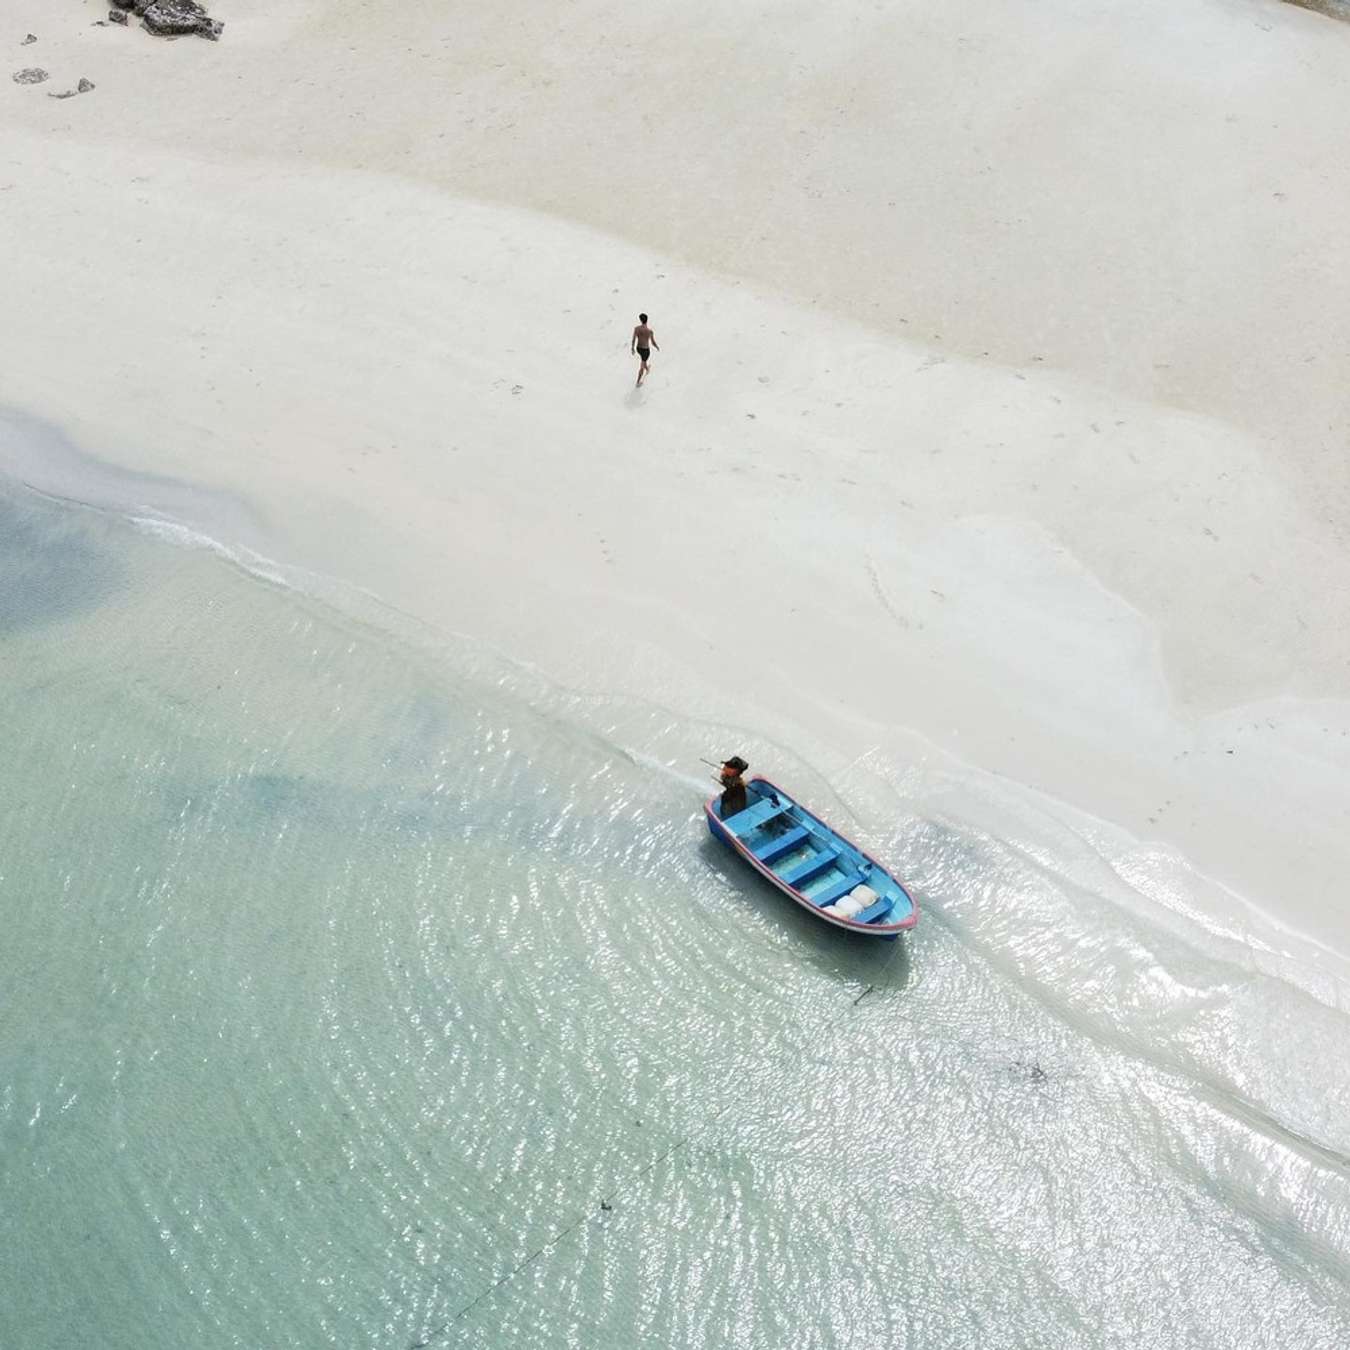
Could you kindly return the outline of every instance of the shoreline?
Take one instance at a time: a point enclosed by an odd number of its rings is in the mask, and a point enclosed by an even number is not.
[[[775,716],[769,727],[746,708],[745,740],[762,756],[781,737],[786,751],[845,816],[897,776],[911,780],[918,801],[945,800],[957,782],[958,815],[948,805],[917,810],[907,822],[911,830],[934,826],[977,836],[989,832],[1014,851],[1028,846],[1009,825],[1019,817],[1040,822],[1038,829],[1064,830],[1084,841],[1166,928],[1179,920],[1178,937],[1193,942],[1198,936],[1243,949],[1251,966],[1342,1012],[1350,1008],[1350,951],[1298,927],[1197,867],[1194,860],[1160,838],[1134,837],[1117,822],[1094,816],[1078,804],[971,762],[912,727],[869,729],[882,738],[846,762],[816,727],[794,726]],[[323,575],[258,554],[247,546],[202,532],[200,513],[192,526],[167,514],[163,504],[118,502],[106,477],[98,501],[50,494],[11,477],[11,489],[35,496],[61,509],[110,516],[134,532],[151,534],[172,547],[213,553],[229,565],[384,638],[444,662],[462,679],[485,679],[488,687],[508,678],[518,693],[536,685],[546,705],[574,702],[581,710],[607,703],[638,708],[640,721],[664,706],[633,685],[602,689],[570,686],[554,672],[471,633],[448,631],[411,612],[398,609],[353,580]],[[695,781],[680,765],[651,757],[651,768]],[[588,711],[577,711],[581,724],[606,737],[612,733]],[[653,747],[619,742],[621,753],[646,761]],[[5,419],[0,417],[0,449],[11,450]],[[689,707],[673,706],[670,715],[687,719],[695,715]],[[716,707],[714,717],[736,719],[734,708]],[[698,692],[715,702],[718,693],[710,686]],[[205,498],[184,492],[200,508]],[[80,487],[67,475],[67,488]],[[990,823],[992,810],[1002,829]]]
[[[1168,240],[1155,202],[1121,187],[1119,228],[1069,211],[1096,178],[997,250],[946,132],[903,167],[951,195],[897,233],[876,202],[839,211],[804,193],[800,231],[742,278],[715,224],[688,220],[683,260],[554,215],[473,195],[534,165],[524,199],[557,177],[537,128],[513,137],[488,114],[513,100],[546,110],[570,85],[547,93],[534,67],[444,90],[416,122],[411,109],[431,89],[413,57],[378,56],[369,73],[324,65],[351,6],[288,7],[269,51],[261,5],[236,4],[219,47],[101,32],[95,92],[68,105],[19,99],[2,183],[16,241],[1,287],[10,312],[37,316],[0,338],[9,402],[58,424],[91,459],[152,479],[105,478],[104,492],[158,480],[206,515],[193,527],[369,592],[436,629],[469,633],[572,688],[631,694],[802,745],[837,772],[872,747],[919,736],[946,754],[1183,852],[1198,870],[1334,952],[1350,954],[1350,924],[1336,912],[1350,841],[1350,631],[1338,598],[1350,593],[1350,516],[1337,381],[1292,342],[1294,329],[1326,360],[1350,334],[1325,251],[1341,207],[1324,193],[1292,218],[1265,196],[1244,233],[1212,230],[1277,163],[1311,191],[1325,128],[1227,132],[1219,104],[1171,150],[1116,101],[1085,109],[1050,83],[1035,125],[1091,114],[1022,156],[1004,146],[999,201],[1029,211],[1050,158],[1100,152],[1082,127],[1133,126],[1118,152],[1143,183],[1173,183],[1169,208],[1209,240]],[[916,296],[914,339],[849,319],[858,283],[840,281],[859,210],[894,259],[885,292]],[[1350,106],[1350,95],[1319,76],[1339,47],[1315,56],[1299,15],[1270,6],[1280,46],[1243,75],[1268,92],[1299,78],[1301,106]],[[1002,13],[961,47],[917,19],[907,64],[932,60],[936,77],[988,73],[1002,109],[1023,85],[986,48]],[[138,105],[135,72],[204,117],[199,146],[109,136]],[[738,219],[762,220],[768,171],[743,184],[739,161],[712,158],[704,186]],[[628,393],[627,329],[638,309],[650,310],[663,351],[642,395]],[[801,162],[841,164],[831,193],[861,192],[871,169],[845,155],[854,109]],[[1190,45],[1248,40],[1239,15],[1197,4],[1175,17]],[[1067,30],[1055,67],[1088,82],[1072,61],[1121,30],[1115,17]],[[428,171],[439,124],[460,149],[475,146],[465,115],[499,157]],[[377,75],[389,97],[361,127],[321,121]],[[975,275],[925,271],[961,209],[970,212],[952,256],[982,259]],[[764,281],[787,270],[819,281],[826,302],[805,305]],[[1086,252],[1084,239],[1121,240],[1137,231],[1121,277]],[[1209,135],[1237,158],[1217,176],[1187,182]],[[1139,21],[1137,101],[1153,90],[1155,34]],[[603,96],[574,112],[581,132],[611,144]],[[616,169],[581,155],[592,205]],[[651,178],[638,176],[622,201],[641,219]],[[682,64],[717,19],[694,13]],[[454,59],[461,66],[499,40],[484,29]],[[1259,254],[1283,228],[1298,237],[1269,265]],[[976,280],[998,267],[1000,284],[978,305]],[[1020,314],[1024,356],[1004,362]],[[277,133],[289,97],[307,100]],[[771,151],[788,184],[806,182]]]
[[[1334,1346],[1350,1319],[1346,1291],[1346,1017],[1265,973],[1245,944],[1217,942],[1146,902],[1166,866],[1117,856],[1109,833],[1078,817],[1059,821],[950,765],[894,766],[878,753],[831,774],[762,742],[742,748],[784,769],[838,820],[864,820],[941,898],[904,944],[855,943],[746,881],[699,820],[697,781],[661,769],[728,740],[729,728],[561,691],[468,654],[472,668],[229,567],[88,513],[83,521],[0,484],[0,517],[16,526],[5,555],[38,582],[10,607],[6,785],[21,807],[5,877],[14,912],[12,965],[32,974],[16,1020],[5,1150],[31,1277],[0,1316],[15,1343],[54,1343],[74,1323],[112,1350],[189,1341],[286,1343],[337,1328],[364,1344],[433,1342],[456,1319],[474,1344],[536,1346],[556,1338],[560,1307],[582,1342],[608,1343],[713,1344],[729,1319],[755,1344],[776,1344],[809,1303],[814,1326],[874,1345],[905,1343],[914,1325],[885,1290],[917,1290],[939,1340],[965,1345],[976,1322],[1019,1342],[1074,1344],[1101,1328],[1177,1326],[1196,1343]],[[1196,1280],[1118,1279],[1140,1249],[1196,1272]],[[897,1189],[874,1185],[899,1136],[911,1139]],[[79,1279],[62,1265],[71,1232],[93,1234]],[[821,1273],[804,1300],[795,1265]]]

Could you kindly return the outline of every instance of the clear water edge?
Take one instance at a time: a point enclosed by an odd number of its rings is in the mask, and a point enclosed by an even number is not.
[[[0,1012],[0,1198],[18,1236],[0,1310],[0,1345],[265,1345],[1343,1346],[1349,1332],[1346,1017],[1156,900],[1170,861],[1120,852],[958,768],[874,756],[850,773],[846,804],[861,837],[918,883],[925,914],[912,938],[895,945],[842,940],[755,886],[703,836],[694,781],[651,766],[692,764],[730,731],[650,706],[570,694],[476,647],[354,616],[118,520],[12,492],[3,499],[6,601],[0,603],[0,680],[6,692],[0,806],[7,824],[0,878],[11,997]],[[774,772],[838,801],[820,774],[779,747]]]

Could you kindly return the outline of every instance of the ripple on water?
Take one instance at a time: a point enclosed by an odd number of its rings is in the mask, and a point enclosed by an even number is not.
[[[12,811],[0,881],[10,967],[26,993],[0,1013],[0,1192],[19,1235],[15,1296],[0,1303],[0,1343],[146,1346],[897,1346],[1342,1347],[1350,1330],[1343,1126],[1345,1019],[1160,909],[1121,855],[983,783],[880,761],[851,776],[847,801],[786,754],[783,777],[801,781],[922,886],[926,917],[904,943],[851,941],[777,900],[706,838],[696,792],[652,762],[694,763],[716,731],[655,708],[576,700],[513,672],[376,632],[227,567],[94,519],[45,523],[118,570],[118,590],[0,635],[7,718],[0,728],[0,790]],[[1276,1028],[1290,1048],[1287,1058],[1261,1049]]]

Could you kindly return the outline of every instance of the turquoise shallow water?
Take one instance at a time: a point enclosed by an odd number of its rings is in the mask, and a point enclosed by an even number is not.
[[[0,1203],[7,1256],[0,1270],[0,1347],[265,1347],[1328,1347],[1350,1345],[1350,1021],[1156,902],[1174,882],[1167,859],[1127,850],[958,773],[871,761],[839,788],[784,750],[772,769],[919,883],[925,914],[907,942],[866,944],[814,925],[744,876],[706,839],[689,765],[731,745],[732,732],[640,705],[570,695],[480,653],[348,617],[202,550],[176,547],[119,519],[13,492],[0,495],[0,920]],[[735,742],[766,768],[764,746]]]

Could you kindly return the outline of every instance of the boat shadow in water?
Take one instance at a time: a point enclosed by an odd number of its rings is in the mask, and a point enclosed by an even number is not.
[[[698,845],[702,860],[725,881],[738,899],[792,938],[803,957],[817,969],[844,984],[859,986],[855,1000],[864,1006],[880,998],[902,991],[909,980],[911,965],[909,951],[910,933],[889,941],[825,925],[779,893],[773,886],[750,873],[717,841],[708,837]]]

